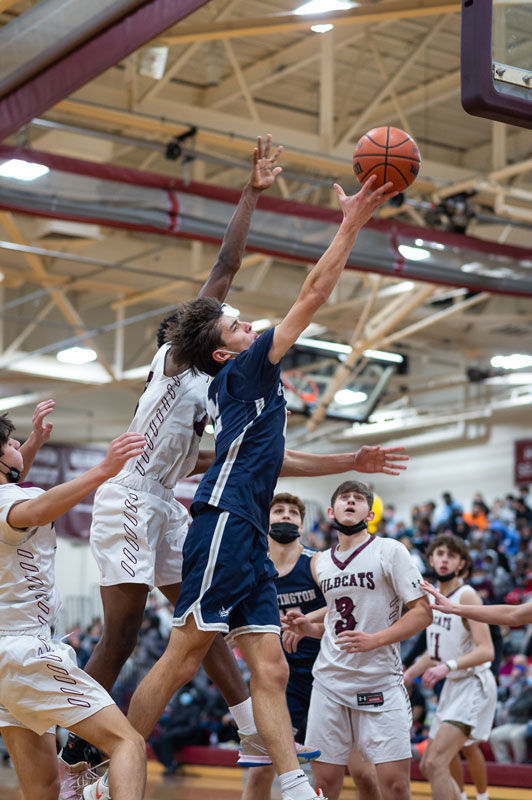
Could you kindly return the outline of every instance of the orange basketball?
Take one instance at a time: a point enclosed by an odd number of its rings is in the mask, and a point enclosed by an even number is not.
[[[358,180],[362,184],[372,175],[378,176],[372,188],[377,188],[389,181],[393,182],[395,191],[403,191],[414,181],[418,174],[420,165],[420,153],[416,142],[403,130],[396,128],[383,126],[371,130],[362,136],[356,145],[353,156],[353,169]]]

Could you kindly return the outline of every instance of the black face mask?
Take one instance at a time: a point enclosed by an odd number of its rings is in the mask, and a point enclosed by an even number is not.
[[[5,474],[9,483],[18,483],[20,479],[20,470],[12,466],[7,465],[6,463],[0,460],[0,463],[7,467],[7,472],[2,474]]]
[[[346,535],[350,536],[355,534],[367,528],[367,521],[363,520],[358,523],[354,525],[348,526],[344,525],[339,522],[335,518],[332,523],[332,527]]]
[[[456,577],[456,571],[452,571],[452,572],[441,575],[435,570],[434,571],[438,580],[438,582],[443,583],[445,583],[449,581],[454,579]]]
[[[269,533],[272,539],[282,544],[288,544],[297,539],[300,535],[299,530],[299,526],[293,523],[285,522],[276,522],[271,525]]]

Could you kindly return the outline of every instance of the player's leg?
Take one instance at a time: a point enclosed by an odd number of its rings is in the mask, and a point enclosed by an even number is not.
[[[272,783],[275,776],[275,770],[272,764],[271,766],[252,767],[248,769],[246,781],[242,796],[242,800],[270,800]]]
[[[375,765],[364,759],[358,749],[354,747],[351,752],[348,765],[348,770],[356,786],[358,793],[358,800],[381,800],[382,796],[380,792]]]
[[[403,760],[384,762],[376,765],[377,778],[381,794],[387,800],[411,800],[410,783],[410,759],[403,759]],[[447,800],[451,800],[453,796],[449,795]],[[436,800],[436,795],[432,797]]]
[[[192,615],[189,615],[184,625],[173,628],[168,645],[164,653],[142,681],[134,692],[128,712],[128,719],[136,730],[147,739],[172,696],[181,686],[193,679],[206,652],[217,632],[203,631],[198,629]]]
[[[285,694],[288,677],[288,667],[277,633],[247,633],[238,637],[238,645],[249,667],[251,674],[250,686],[256,726],[266,746],[278,773],[282,774],[297,769],[299,765],[295,752],[292,728],[287,706]]]
[[[450,772],[453,779],[457,785],[459,789],[462,796],[465,790],[465,783],[464,772],[460,753],[457,753],[452,760],[450,764]],[[465,747],[462,752],[465,753]]]
[[[435,738],[430,740],[420,763],[421,770],[431,784],[434,800],[460,800],[460,791],[450,772],[450,765],[453,758],[463,747],[471,731],[464,731],[463,727],[446,722],[442,722],[436,734]]]
[[[125,583],[116,585],[100,587],[104,615],[103,632],[102,637],[94,649],[85,667],[85,671],[97,680],[107,691],[111,690],[124,664],[135,648],[139,631],[142,623],[149,589],[148,585],[133,583]]]
[[[225,641],[223,634],[218,634],[214,639],[212,645],[202,661],[203,668],[210,679],[220,691],[230,709],[247,701],[250,697],[248,689],[243,679],[232,651]],[[168,600],[175,606],[178,600],[181,584],[172,584],[158,587]],[[237,719],[237,724],[242,727]]]
[[[342,791],[345,772],[345,765],[341,764],[332,764],[321,761],[312,762],[313,785],[321,789],[325,797],[329,800],[338,800]],[[364,800],[368,800],[365,796]]]
[[[1,728],[2,737],[11,758],[18,777],[24,800],[57,800],[60,788],[56,754],[56,742],[55,733],[46,733],[41,736],[26,728],[10,726]]]
[[[463,747],[462,752],[466,758],[473,782],[475,785],[478,795],[486,794],[488,789],[488,784],[486,762],[478,742],[475,742],[470,745]]]
[[[110,756],[108,776],[103,780],[110,792],[103,792],[104,797],[110,794],[114,800],[141,800],[144,796],[146,777],[146,753],[144,740],[131,726],[115,704],[104,708],[73,726],[72,730],[79,736],[91,742]],[[102,797],[102,791],[96,792],[91,785],[84,790],[86,800]]]

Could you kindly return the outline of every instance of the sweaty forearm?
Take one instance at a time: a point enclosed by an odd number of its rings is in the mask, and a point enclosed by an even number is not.
[[[419,606],[409,610],[398,620],[389,627],[375,634],[378,642],[378,646],[383,646],[400,642],[414,636],[429,625],[432,620],[432,613],[423,606]]]
[[[19,449],[23,457],[24,468],[21,473],[20,480],[23,482],[31,467],[35,457],[40,447],[38,440],[33,432]]]
[[[239,202],[227,228],[218,257],[218,261],[236,271],[241,263],[246,244],[252,217],[260,192],[247,184],[243,191]]]
[[[326,455],[312,454],[298,451],[286,450],[284,459],[280,474],[280,477],[291,477],[320,476],[343,473],[350,470],[354,469],[352,454],[332,454]]]
[[[307,277],[302,287],[298,300],[313,303],[316,311],[328,299],[339,278],[357,238],[359,228],[350,223],[343,221],[331,244]]]
[[[72,508],[105,481],[111,475],[101,465],[97,465],[82,475],[68,482],[53,488],[33,499],[21,502],[12,507],[8,515],[8,522],[12,527],[20,529],[44,525],[53,521],[59,516]]]

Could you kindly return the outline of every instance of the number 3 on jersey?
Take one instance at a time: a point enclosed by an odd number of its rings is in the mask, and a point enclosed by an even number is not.
[[[340,632],[348,630],[354,630],[357,623],[352,613],[355,607],[353,601],[348,597],[342,597],[335,600],[336,611],[340,614],[341,619],[336,622],[335,627],[335,632],[338,636]]]

